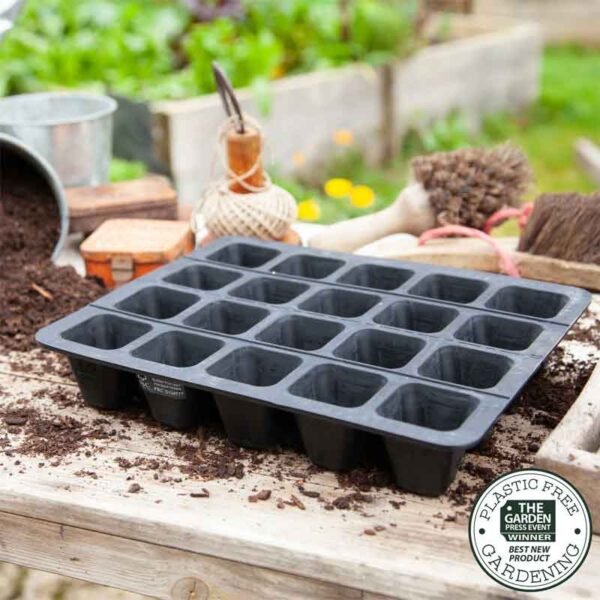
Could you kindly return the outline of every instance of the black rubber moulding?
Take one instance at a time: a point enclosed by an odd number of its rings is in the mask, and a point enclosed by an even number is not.
[[[86,403],[102,408],[120,408],[143,393],[157,421],[176,428],[193,428],[216,409],[232,442],[265,449],[298,438],[314,464],[336,470],[350,469],[382,449],[400,487],[420,494],[439,495],[451,484],[464,451],[479,443],[591,300],[584,290],[484,273],[334,253],[240,238],[224,238],[109,294],[85,308],[39,331],[37,338],[41,345],[68,356]]]

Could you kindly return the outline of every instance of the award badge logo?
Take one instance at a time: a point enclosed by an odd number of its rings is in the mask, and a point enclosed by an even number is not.
[[[562,584],[573,575],[584,562],[591,543],[592,533],[590,513],[583,497],[568,481],[553,473],[538,469],[524,469],[509,473],[498,478],[485,489],[477,500],[470,517],[469,528],[469,539],[474,556],[484,571],[497,582],[509,588],[521,591],[541,591]]]

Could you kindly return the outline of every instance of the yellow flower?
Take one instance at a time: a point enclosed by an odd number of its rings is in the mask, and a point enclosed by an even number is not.
[[[321,215],[321,211],[319,203],[313,198],[309,198],[298,203],[298,219],[305,221],[315,221],[319,219]]]
[[[361,208],[368,208],[372,206],[375,200],[375,194],[373,190],[368,186],[364,185],[359,185],[353,187],[350,193],[350,202],[354,207]]]
[[[347,179],[341,178],[334,178],[327,181],[324,186],[324,191],[329,197],[338,199],[348,197],[352,189],[352,182]]]
[[[335,145],[342,146],[351,146],[354,142],[354,137],[352,131],[345,129],[338,129],[333,134],[333,141]]]
[[[271,78],[274,79],[278,79],[284,76],[285,75],[285,71],[284,66],[280,64],[273,68],[271,72]]]
[[[302,152],[295,152],[292,157],[292,161],[295,167],[301,167],[305,165],[306,161],[306,157],[304,153]]]

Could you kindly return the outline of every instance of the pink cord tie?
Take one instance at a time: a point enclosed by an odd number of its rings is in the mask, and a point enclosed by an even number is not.
[[[419,238],[418,244],[423,245],[429,241],[435,239],[458,235],[464,237],[470,237],[479,239],[485,242],[491,246],[498,257],[500,271],[507,275],[519,278],[520,274],[518,269],[510,253],[503,248],[496,240],[486,233],[474,228],[456,225],[449,225],[425,231]],[[498,211],[497,214],[503,211]]]
[[[533,201],[525,204],[520,208],[514,208],[506,207],[499,210],[492,214],[487,220],[484,225],[483,230],[486,234],[490,234],[493,228],[498,226],[507,220],[513,218],[517,218],[519,227],[522,231],[526,225],[533,208]]]

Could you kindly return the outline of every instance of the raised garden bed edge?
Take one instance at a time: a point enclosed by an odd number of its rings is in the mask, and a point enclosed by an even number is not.
[[[389,154],[409,126],[434,120],[458,111],[468,116],[474,127],[487,112],[519,110],[537,98],[542,46],[541,30],[534,24],[469,16],[453,17],[452,26],[460,38],[421,49],[410,57],[391,66],[378,69],[362,64],[282,78],[272,84],[272,103],[269,115],[261,118],[265,128],[270,152],[279,173],[288,174],[316,163],[332,151],[332,136],[338,129],[350,129],[370,160],[377,161]],[[159,156],[169,166],[178,190],[180,201],[187,204],[195,203],[214,172],[216,132],[223,119],[223,111],[217,94],[181,100],[156,102],[151,107],[154,117],[154,135]],[[261,115],[249,90],[243,90],[240,95],[245,110],[254,115]]]

